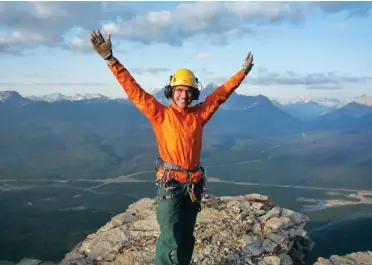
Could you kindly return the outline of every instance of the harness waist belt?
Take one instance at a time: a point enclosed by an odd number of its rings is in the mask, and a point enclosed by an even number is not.
[[[157,170],[160,168],[166,168],[166,169],[178,171],[183,172],[189,174],[189,173],[193,173],[197,171],[201,168],[201,166],[200,164],[194,168],[190,170],[187,170],[176,164],[171,163],[163,160],[160,158],[158,158],[156,162],[155,169]]]

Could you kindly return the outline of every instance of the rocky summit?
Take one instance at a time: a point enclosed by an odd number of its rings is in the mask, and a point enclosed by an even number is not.
[[[304,264],[305,257],[312,249],[314,244],[308,236],[305,227],[309,219],[306,215],[276,206],[265,196],[258,194],[250,194],[245,196],[229,197],[218,197],[210,196],[202,201],[202,210],[199,214],[195,230],[196,242],[192,261],[190,265],[241,265],[245,264],[266,265],[293,265]],[[115,216],[95,233],[87,236],[85,240],[77,244],[73,250],[65,255],[64,259],[58,264],[50,262],[27,258],[22,259],[17,265],[154,265],[155,243],[160,231],[155,217],[156,203],[154,199],[144,198],[130,205],[124,213]],[[344,256],[331,255],[329,259],[320,258],[312,265],[372,265],[372,251],[352,253]],[[11,262],[0,261],[0,265],[16,265]]]
[[[308,219],[306,215],[276,206],[265,196],[256,194],[234,197],[218,197],[210,196],[202,201],[202,209],[198,216],[195,231],[196,243],[191,264],[206,265],[239,264],[278,265],[290,265],[305,264],[304,259],[314,245],[304,229]],[[147,265],[154,264],[155,248],[155,241],[160,232],[156,219],[156,200],[145,198],[130,205],[126,212],[113,217],[108,223],[99,229],[96,233],[88,235],[86,239],[75,247],[61,262],[61,265],[86,265],[90,264],[121,265]]]

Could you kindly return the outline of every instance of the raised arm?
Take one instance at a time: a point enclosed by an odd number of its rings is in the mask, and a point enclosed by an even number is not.
[[[99,30],[95,31],[91,32],[91,40],[93,47],[99,55],[107,61],[109,68],[119,83],[126,93],[128,97],[139,110],[152,122],[160,123],[162,120],[165,106],[159,103],[154,96],[144,90],[136,81],[129,72],[119,61],[119,60],[112,55],[111,34],[110,34],[105,42],[102,35]]]
[[[246,76],[251,70],[253,66],[253,55],[249,52],[242,69],[234,75],[227,80],[224,84],[215,89],[213,93],[207,96],[205,100],[200,106],[200,114],[203,121],[203,126],[207,123],[220,106],[222,104],[227,100],[234,90],[238,88]]]
[[[154,121],[158,123],[162,121],[165,106],[158,102],[154,96],[144,90],[136,81],[129,72],[116,58],[112,58],[112,59],[108,61],[108,66],[111,71],[114,75],[119,83],[126,93],[128,97],[133,103],[150,121]]]

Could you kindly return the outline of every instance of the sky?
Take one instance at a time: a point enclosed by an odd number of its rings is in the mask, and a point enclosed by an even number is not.
[[[165,86],[171,74],[179,68],[190,68],[204,86],[212,82],[219,85],[240,70],[249,51],[254,54],[254,68],[235,92],[247,95],[263,95],[277,100],[295,99],[302,96],[313,98],[334,98],[344,101],[363,95],[372,95],[372,2],[221,2],[201,1],[167,2],[9,2],[0,2],[0,91],[13,90],[25,96],[58,93],[67,95],[97,93],[111,97],[126,97],[125,93],[108,68],[106,62],[91,48],[89,32],[99,28],[104,36],[112,32],[113,53],[146,91],[155,91]]]

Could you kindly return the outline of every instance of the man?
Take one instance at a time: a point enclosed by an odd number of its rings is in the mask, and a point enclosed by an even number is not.
[[[160,157],[158,161],[156,177],[158,186],[157,193],[158,202],[156,215],[160,228],[160,234],[156,244],[155,265],[188,265],[191,260],[195,242],[193,234],[197,215],[200,210],[200,204],[205,182],[204,170],[200,163],[201,148],[203,128],[222,103],[224,103],[231,94],[241,83],[253,67],[253,55],[249,53],[241,70],[234,75],[226,82],[215,90],[212,94],[206,97],[204,102],[195,106],[190,106],[191,102],[199,98],[198,80],[189,69],[179,69],[170,77],[169,84],[164,90],[165,97],[172,99],[170,106],[165,106],[159,103],[155,98],[140,87],[128,71],[112,54],[111,33],[105,41],[99,29],[91,32],[91,41],[94,49],[108,63],[108,67],[133,103],[149,120],[152,125],[158,145]]]

